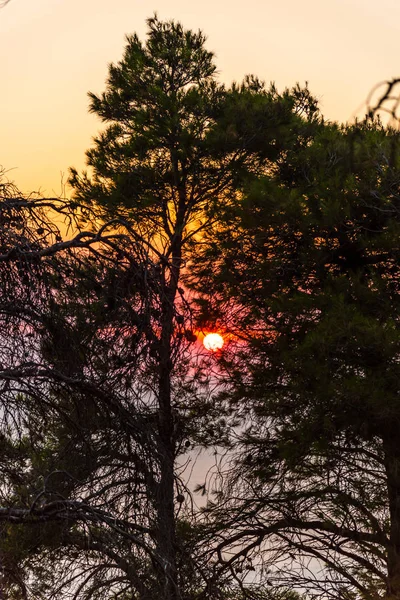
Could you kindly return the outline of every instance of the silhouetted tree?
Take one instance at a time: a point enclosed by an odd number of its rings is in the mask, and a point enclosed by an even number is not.
[[[400,501],[399,384],[400,380],[399,293],[400,174],[398,133],[375,123],[345,127],[321,123],[305,145],[288,147],[283,160],[271,171],[251,182],[240,203],[221,216],[217,231],[211,232],[201,259],[193,267],[193,283],[203,294],[201,320],[211,319],[232,334],[232,351],[221,354],[221,368],[225,367],[230,391],[225,393],[238,415],[243,414],[243,430],[234,448],[230,476],[224,480],[217,505],[209,508],[216,520],[214,534],[222,562],[243,563],[243,571],[250,565],[264,564],[272,586],[284,582],[337,598],[398,598],[400,594]]]
[[[181,281],[186,263],[195,255],[204,232],[218,219],[218,207],[233,202],[244,180],[260,169],[267,170],[285,153],[286,139],[298,138],[306,123],[301,114],[314,111],[309,91],[297,89],[280,95],[251,77],[227,90],[216,82],[212,54],[204,48],[205,37],[173,22],[162,23],[155,17],[149,20],[148,40],[143,45],[136,35],[129,36],[122,61],[110,67],[105,94],[90,94],[91,108],[107,124],[87,154],[91,174],[71,172],[74,200],[70,206],[84,230],[71,243],[61,241],[56,254],[54,245],[22,256],[25,265],[37,260],[39,272],[31,282],[13,259],[4,263],[3,279],[12,275],[8,294],[0,305],[0,327],[4,341],[4,368],[0,373],[3,395],[24,426],[3,430],[12,466],[4,491],[0,518],[4,521],[3,552],[23,582],[30,581],[30,596],[68,594],[84,598],[109,598],[111,594],[140,599],[159,597],[166,600],[223,597],[232,578],[228,568],[220,573],[204,551],[207,542],[194,522],[181,472],[182,455],[196,443],[213,443],[225,432],[220,409],[211,402],[206,362],[200,363],[193,349],[194,335],[191,308]],[[231,594],[256,594],[236,586]],[[12,289],[21,289],[21,301],[16,293],[11,303]]]

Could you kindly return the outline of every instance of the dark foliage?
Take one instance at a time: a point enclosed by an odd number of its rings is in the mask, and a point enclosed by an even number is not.
[[[227,370],[228,399],[244,419],[239,448],[215,511],[217,524],[227,516],[219,550],[232,552],[238,558],[257,553],[272,569],[271,582],[294,582],[335,597],[398,597],[400,532],[398,461],[399,385],[399,221],[399,133],[385,129],[378,123],[341,127],[320,123],[306,145],[288,147],[284,160],[270,173],[251,182],[239,203],[224,214],[225,226],[219,225],[218,236],[212,233],[205,251],[192,281],[203,292],[201,320],[211,319],[232,334],[232,351],[221,356],[221,365]],[[326,569],[318,575],[318,563]]]

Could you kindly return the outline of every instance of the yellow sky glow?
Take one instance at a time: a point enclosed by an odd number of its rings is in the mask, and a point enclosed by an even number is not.
[[[96,118],[87,112],[89,90],[100,94],[104,87],[108,63],[121,59],[125,34],[137,31],[144,40],[146,30],[145,19],[156,11],[161,19],[177,19],[187,28],[202,29],[208,37],[208,48],[215,52],[220,79],[226,83],[242,79],[245,74],[252,73],[267,81],[275,81],[279,89],[308,81],[312,92],[320,99],[324,115],[331,120],[350,121],[374,85],[380,81],[400,75],[399,43],[400,7],[398,0],[302,0],[249,0],[235,3],[230,0],[206,0],[196,3],[185,0],[154,0],[153,6],[142,0],[12,0],[0,12],[1,93],[0,98],[1,165],[9,170],[8,175],[24,192],[40,190],[48,195],[61,193],[63,173],[65,181],[69,166],[84,167],[84,153],[101,126]]]

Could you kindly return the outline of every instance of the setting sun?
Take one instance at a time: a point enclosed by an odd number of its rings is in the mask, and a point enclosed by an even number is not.
[[[223,347],[224,343],[224,339],[223,338],[220,334],[216,333],[209,333],[211,334],[207,334],[204,338],[203,343],[206,349],[215,352]]]

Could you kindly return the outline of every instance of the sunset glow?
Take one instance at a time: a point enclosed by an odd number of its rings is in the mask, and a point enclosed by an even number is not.
[[[224,339],[223,338],[220,334],[216,333],[210,333],[205,336],[203,341],[204,347],[208,350],[215,352],[219,350],[223,347],[224,343]]]

